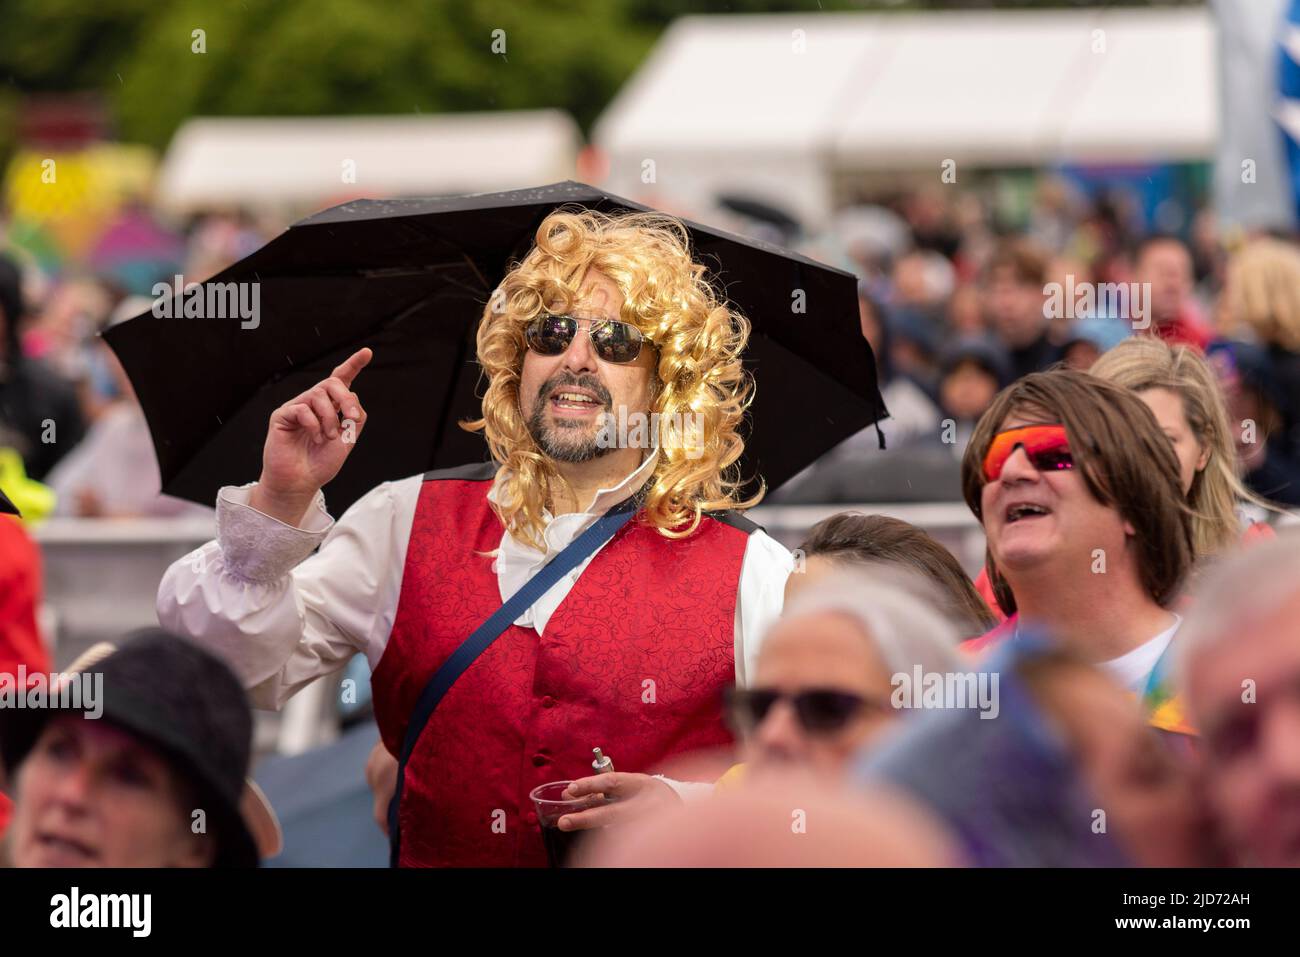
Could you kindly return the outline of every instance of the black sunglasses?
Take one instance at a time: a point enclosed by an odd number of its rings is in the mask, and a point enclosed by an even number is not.
[[[530,323],[525,332],[525,340],[531,350],[543,356],[557,356],[567,351],[578,332],[580,321],[588,322],[588,334],[595,353],[602,361],[618,364],[629,363],[638,358],[645,338],[635,326],[618,320],[602,319],[583,320],[567,315],[544,314]]]
[[[726,707],[734,728],[741,733],[750,733],[762,723],[779,700],[790,700],[803,731],[812,734],[827,734],[841,730],[854,718],[865,710],[888,710],[887,704],[851,693],[830,689],[807,689],[794,694],[787,694],[771,689],[743,689],[732,686],[725,690]]]

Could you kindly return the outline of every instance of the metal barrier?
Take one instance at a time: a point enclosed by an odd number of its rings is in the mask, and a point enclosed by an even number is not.
[[[57,518],[45,521],[31,530],[42,551],[44,586],[43,633],[55,657],[57,667],[63,667],[94,642],[115,639],[135,628],[157,625],[156,596],[160,580],[168,566],[215,536],[214,518],[201,518],[100,520]],[[295,753],[329,742],[337,735],[337,677],[314,683],[293,698],[280,713],[257,712],[255,748],[260,752]]]

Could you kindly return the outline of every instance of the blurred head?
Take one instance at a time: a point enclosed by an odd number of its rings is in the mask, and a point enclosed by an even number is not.
[[[1045,284],[1056,283],[1063,289],[1079,289],[1093,282],[1090,266],[1083,260],[1067,255],[1060,255],[1049,258],[1045,267]],[[1049,321],[1050,330],[1049,335],[1054,342],[1060,342],[1067,333],[1069,327],[1075,319],[1070,316],[1076,310],[1072,308],[1059,310]]]
[[[889,350],[889,367],[892,372],[911,376],[921,382],[928,381],[934,374],[939,335],[935,323],[935,314],[930,310],[902,307],[890,311],[887,315],[889,326],[885,341]]]
[[[1129,338],[1103,355],[1091,370],[1092,374],[1134,391],[1153,413],[1173,447],[1178,460],[1180,485],[1193,511],[1193,531],[1197,555],[1212,554],[1237,543],[1241,529],[1235,508],[1240,500],[1252,498],[1238,477],[1235,444],[1224,399],[1213,370],[1198,351],[1185,345],[1170,345],[1157,337],[1145,336]]]
[[[691,260],[688,231],[680,221],[658,213],[607,214],[584,210],[552,212],[538,227],[533,248],[507,275],[485,308],[477,336],[477,356],[489,383],[483,401],[484,418],[464,427],[484,432],[495,460],[506,469],[498,511],[505,526],[521,541],[539,545],[544,512],[554,484],[563,481],[555,463],[582,461],[612,451],[597,444],[603,414],[659,413],[663,422],[701,422],[689,435],[702,437],[703,449],[684,441],[661,440],[652,486],[645,503],[646,520],[662,531],[686,534],[697,526],[704,511],[753,505],[759,498],[737,501],[739,477],[735,464],[744,447],[737,432],[752,389],[741,360],[750,325],[719,299],[705,276],[705,268]],[[618,363],[598,358],[587,333],[592,320],[626,322],[646,339],[635,361]],[[563,354],[546,356],[529,349],[524,333],[535,320],[544,315],[577,317],[580,328]]]
[[[1059,339],[1062,351],[1062,362],[1065,367],[1081,371],[1090,371],[1092,366],[1100,356],[1127,338],[1130,331],[1126,322],[1112,318],[1091,317],[1073,320]]]
[[[910,674],[918,664],[927,672],[947,673],[958,669],[954,651],[958,638],[952,623],[936,610],[942,604],[934,589],[917,575],[897,569],[841,570],[807,586],[792,598],[765,638],[750,687],[736,691],[730,714],[740,736],[747,774],[782,773],[794,767],[837,778],[853,755],[876,739],[900,717],[891,704],[894,674]]]
[[[906,254],[896,261],[893,272],[894,299],[901,306],[929,307],[945,301],[951,293],[954,279],[951,263],[940,254],[932,251],[917,250]]]
[[[1068,655],[1052,653],[1024,661],[1016,670],[1045,714],[1057,727],[1098,808],[1105,813],[1106,823],[1138,866],[1157,867],[1203,866],[1207,865],[1206,818],[1190,772],[1148,726],[1137,701],[1107,675]]]
[[[1260,238],[1251,241],[1231,258],[1227,267],[1221,316],[1228,327],[1222,330],[1226,335],[1237,335],[1246,332],[1266,345],[1275,345],[1293,352],[1300,352],[1300,252],[1293,244],[1270,238]]]
[[[940,708],[908,723],[870,752],[850,775],[865,782],[885,781],[926,804],[962,841],[968,857],[978,866],[1087,866],[1202,864],[1201,820],[1186,772],[1174,763],[1144,721],[1137,700],[1101,672],[1082,663],[1079,657],[1031,630],[1016,642],[1006,642],[981,663],[981,671],[1000,679],[995,686],[999,709],[995,721],[970,708]]]
[[[949,301],[947,315],[949,328],[958,336],[974,336],[983,335],[987,328],[986,318],[981,308],[980,288],[972,284],[964,284],[957,287]]]
[[[952,837],[919,803],[879,787],[861,795],[814,776],[788,774],[765,782],[762,788],[743,787],[715,794],[707,800],[670,804],[664,812],[647,815],[629,824],[594,832],[589,849],[579,860],[589,867],[944,867],[963,863]]]
[[[999,380],[987,367],[971,359],[964,359],[945,371],[940,384],[940,400],[943,409],[958,420],[975,420],[986,410],[999,389]]]
[[[1194,277],[1191,254],[1177,237],[1158,236],[1145,240],[1139,247],[1135,263],[1135,281],[1150,284],[1150,307],[1152,320],[1156,326],[1175,320],[1183,310],[1193,289]]]
[[[63,716],[48,723],[16,775],[14,815],[8,835],[11,861],[17,867],[209,867],[216,858],[215,835],[192,832],[191,811],[204,805],[185,777],[158,748],[129,731],[102,720],[91,720],[78,716]]]
[[[1077,371],[1089,371],[1093,365],[1102,354],[1097,344],[1087,339],[1073,339],[1062,348],[1061,361],[1064,367]]]
[[[1004,349],[996,340],[983,337],[966,337],[949,343],[940,354],[940,374],[939,395],[942,412],[960,421],[975,421],[986,411],[996,395],[1012,377],[1008,358]]]
[[[1179,635],[1181,676],[1190,714],[1201,734],[1203,764],[1209,801],[1229,850],[1242,863],[1258,866],[1300,866],[1300,538],[1292,529],[1225,562],[1206,580]]]
[[[1118,574],[1136,578],[1152,601],[1163,606],[1172,599],[1189,568],[1193,553],[1190,516],[1178,480],[1178,464],[1173,449],[1150,410],[1132,392],[1090,375],[1067,369],[1026,375],[1001,392],[976,427],[962,461],[962,481],[965,500],[984,528],[988,547],[987,569],[1001,608],[1009,614],[1016,610],[1015,584],[1030,577],[1059,589],[1077,586],[1094,566],[1098,548],[1105,557],[1108,581]],[[985,477],[985,460],[997,434],[1031,425],[1063,425],[1073,468],[1037,466],[1023,444],[1015,444],[996,478]]]
[[[998,248],[986,267],[984,286],[984,306],[991,328],[1007,348],[1018,349],[1031,345],[1044,333],[1048,322],[1044,312],[1044,289],[1046,270],[1046,260],[1042,253],[1028,241],[1006,242]]]
[[[954,556],[942,545],[921,528],[888,516],[846,512],[834,515],[814,525],[795,553],[803,557],[803,569],[787,577],[785,604],[807,588],[846,568],[898,567],[919,573],[937,589],[942,599],[942,611],[958,628],[960,638],[982,635],[997,622]]]
[[[73,664],[49,695],[50,707],[16,710],[0,723],[0,757],[14,786],[13,818],[6,837],[11,861],[18,866],[252,867],[261,853],[278,853],[278,827],[272,814],[245,782],[252,750],[252,715],[241,683],[222,661],[191,643],[153,627],[126,635],[118,647],[102,642]]]

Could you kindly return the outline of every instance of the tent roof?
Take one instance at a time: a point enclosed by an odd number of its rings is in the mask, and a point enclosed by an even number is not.
[[[332,199],[493,191],[572,178],[581,141],[580,132],[570,115],[555,109],[423,116],[227,118],[196,118],[185,123],[175,134],[165,156],[159,182],[159,201],[168,208],[181,209],[230,204],[290,203],[316,205]],[[355,183],[343,182],[344,160],[355,161]]]
[[[718,157],[757,152],[822,157],[842,168],[892,168],[937,163],[946,158],[978,165],[1032,165],[1056,161],[1132,161],[1209,159],[1218,127],[1215,33],[1209,10],[1197,9],[889,14],[805,14],[746,16],[692,16],[676,21],[647,61],[601,117],[594,139],[612,155],[698,154]],[[795,52],[796,31],[803,31],[805,53]]]

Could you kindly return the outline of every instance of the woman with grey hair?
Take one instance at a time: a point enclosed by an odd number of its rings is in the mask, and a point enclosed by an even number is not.
[[[915,701],[907,691],[917,674],[945,676],[966,670],[957,655],[958,629],[946,615],[936,589],[919,576],[902,568],[844,569],[795,593],[763,642],[751,686],[732,691],[727,709],[740,738],[746,776],[796,765],[820,773],[840,775],[849,760],[884,735]],[[728,785],[742,773],[733,768],[719,783]]]

